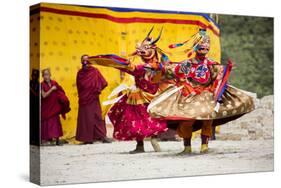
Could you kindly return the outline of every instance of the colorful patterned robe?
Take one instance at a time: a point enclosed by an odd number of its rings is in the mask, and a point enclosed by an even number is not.
[[[148,108],[149,113],[153,117],[168,120],[188,120],[192,119],[199,120],[213,120],[213,125],[220,125],[238,118],[254,109],[253,99],[241,90],[226,84],[221,93],[222,95],[217,98],[218,94],[218,89],[222,81],[225,70],[223,66],[207,58],[200,59],[196,58],[193,58],[178,64],[171,64],[163,67],[162,70],[167,79],[176,79],[177,81],[176,86],[173,86],[164,91],[152,100]],[[198,124],[198,130],[201,126],[200,121],[195,124]]]
[[[126,91],[124,96],[114,104],[108,113],[109,118],[114,126],[114,130],[113,137],[119,140],[135,140],[140,141],[144,139],[145,137],[149,137],[165,131],[167,130],[165,121],[150,117],[147,111],[147,107],[150,102],[155,96],[159,91],[159,83],[155,83],[151,81],[143,65],[138,65],[133,68],[133,70],[119,68],[123,71],[133,76],[135,80],[136,88],[130,89]]]

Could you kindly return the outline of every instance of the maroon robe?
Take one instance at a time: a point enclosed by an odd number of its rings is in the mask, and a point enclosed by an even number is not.
[[[63,89],[56,81],[52,80],[51,81],[51,85],[49,86],[46,82],[42,82],[41,85],[42,90],[46,92],[50,90],[52,86],[56,86],[57,88],[55,91],[51,92],[51,94],[45,98],[41,98],[41,140],[48,140],[54,138],[58,138],[63,135],[62,128],[59,115],[61,114],[65,119],[65,114],[70,111],[70,104],[68,99]]]
[[[106,129],[104,120],[102,118],[102,113],[99,98],[101,92],[107,85],[106,81],[98,70],[91,66],[87,66],[89,67],[84,67],[78,71],[76,80],[78,92],[79,102],[78,116],[77,123],[76,140],[84,142],[92,142],[96,140],[103,140],[106,136]]]

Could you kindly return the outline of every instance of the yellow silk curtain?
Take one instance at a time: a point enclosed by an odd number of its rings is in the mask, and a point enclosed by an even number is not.
[[[178,61],[186,59],[186,54],[180,52],[185,48],[172,50],[168,48],[168,44],[181,42],[186,40],[195,33],[198,32],[199,26],[194,24],[156,23],[152,20],[151,22],[143,23],[138,21],[131,23],[122,23],[104,18],[98,18],[80,15],[65,14],[43,11],[31,14],[30,19],[30,55],[31,69],[40,67],[41,70],[47,67],[51,69],[52,79],[56,80],[65,90],[71,104],[71,112],[67,114],[67,119],[62,121],[64,133],[64,138],[70,140],[74,138],[76,129],[78,102],[76,85],[75,81],[77,72],[80,67],[80,56],[83,54],[95,55],[100,54],[114,54],[125,57],[134,51],[136,43],[144,39],[145,36],[152,26],[155,28],[151,36],[157,37],[162,26],[163,26],[163,31],[161,39],[157,44],[162,50],[172,53],[170,57],[171,61]],[[200,14],[183,14],[135,11],[124,11],[112,10],[105,8],[96,8],[66,5],[42,3],[38,5],[30,8],[32,12],[40,7],[66,11],[69,13],[77,12],[108,15],[117,18],[128,18],[137,17],[141,18],[187,20],[197,21],[208,26],[212,26],[218,34],[220,29]],[[111,93],[112,89],[116,87],[121,83],[120,72],[112,68],[98,67],[98,68],[106,79],[109,84],[107,88],[103,91],[100,97],[101,101],[107,100],[107,96]],[[220,38],[213,31],[208,29],[207,31],[211,39],[211,48],[209,56],[220,63]],[[123,81],[129,85],[133,83],[133,79],[126,74]],[[104,116],[109,108],[108,107],[102,106]],[[133,63],[141,63],[140,59],[136,58]]]

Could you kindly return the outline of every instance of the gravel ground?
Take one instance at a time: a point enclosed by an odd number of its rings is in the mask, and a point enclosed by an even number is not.
[[[149,141],[145,143],[145,148],[147,152],[142,154],[128,154],[128,151],[134,149],[135,142],[116,142],[109,144],[96,143],[92,145],[75,145],[53,146],[45,146],[40,149],[41,166],[40,179],[42,185],[66,184],[75,183],[93,182],[114,181],[134,179],[140,179],[187,176],[215,174],[240,173],[263,171],[272,171],[274,167],[274,162],[273,139],[265,140],[220,141],[212,141],[210,144],[210,152],[207,154],[199,154],[200,139],[193,140],[193,154],[183,156],[177,155],[183,148],[181,142],[160,142],[163,151],[159,153],[154,153]],[[35,147],[31,145],[31,153],[36,151]],[[37,173],[33,169],[33,173]]]

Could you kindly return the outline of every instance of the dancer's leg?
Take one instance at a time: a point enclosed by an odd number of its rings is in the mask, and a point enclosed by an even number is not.
[[[178,135],[184,139],[184,150],[179,154],[188,154],[192,152],[191,147],[192,128],[192,126],[194,122],[195,121],[184,121],[183,123],[182,121],[177,129],[177,131]]]
[[[143,140],[139,140],[141,141],[137,141],[136,148],[135,150],[129,152],[130,154],[143,153],[144,151],[144,144]]]
[[[202,143],[201,144],[201,148],[200,152],[203,153],[207,153],[208,151],[208,142],[212,135],[212,120],[207,120],[203,121],[203,122],[201,134],[201,139]]]
[[[161,149],[157,139],[157,136],[152,136],[151,139],[151,143],[153,148],[155,152],[161,152]]]

